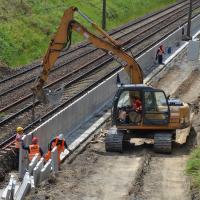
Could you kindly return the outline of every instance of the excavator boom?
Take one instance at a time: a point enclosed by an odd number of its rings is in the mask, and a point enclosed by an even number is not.
[[[43,90],[43,87],[47,80],[50,71],[54,65],[59,55],[62,50],[69,47],[71,43],[71,32],[74,31],[78,33],[83,36],[96,47],[104,50],[115,55],[121,59],[121,60],[126,62],[126,66],[125,69],[130,77],[130,82],[136,84],[143,84],[143,74],[141,69],[137,62],[119,46],[117,42],[112,38],[103,30],[99,27],[90,19],[75,7],[71,7],[65,11],[60,24],[56,33],[51,41],[47,51],[44,57],[42,65],[43,65],[43,69],[35,85],[32,89],[33,92],[40,101],[45,102],[46,98],[45,94]],[[89,22],[96,31],[100,33],[100,37],[92,33],[88,30],[82,25],[78,22],[74,20],[74,14],[76,11]]]

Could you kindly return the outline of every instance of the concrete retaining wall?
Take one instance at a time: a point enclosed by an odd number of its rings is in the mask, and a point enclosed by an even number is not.
[[[103,82],[98,86],[92,90],[70,105],[65,108],[38,127],[29,133],[29,138],[33,135],[39,137],[39,142],[43,150],[47,152],[47,145],[51,138],[58,134],[62,132],[65,136],[66,139],[74,130],[78,128],[86,121],[90,118],[107,104],[112,101],[114,95],[117,89],[116,83],[116,79],[117,73]],[[172,47],[172,51],[173,50],[177,49],[178,44],[183,44],[182,39],[182,30],[181,26],[176,32],[172,34],[142,55],[137,59],[138,62],[141,66],[145,73],[146,69],[154,65],[155,63],[155,57],[156,51],[161,43],[166,47]],[[193,20],[192,25],[192,34],[196,33],[200,28],[200,15]],[[120,77],[124,83],[128,81],[128,78],[123,69],[118,72],[120,75]]]
[[[107,80],[103,82],[97,87],[90,91],[81,98],[76,101],[55,115],[47,121],[30,133],[29,134],[37,135],[38,139],[39,137],[39,142],[41,146],[44,151],[47,151],[47,141],[51,141],[49,140],[54,136],[60,133],[62,133],[67,137],[73,130],[78,128],[81,124],[82,123],[87,120],[91,117],[97,112],[102,109],[102,108],[108,101],[112,100],[113,97],[117,89],[116,80],[116,76],[113,76]],[[120,72],[121,77],[125,77],[122,79],[124,80],[128,78],[124,78],[127,76],[124,72]]]

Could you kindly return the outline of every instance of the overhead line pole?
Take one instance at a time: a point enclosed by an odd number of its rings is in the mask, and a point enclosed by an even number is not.
[[[192,10],[192,0],[190,0],[189,10],[188,19],[187,32],[187,36],[189,40],[191,37],[191,24]]]
[[[102,4],[102,29],[105,30],[106,30],[106,0],[101,0],[103,1]]]

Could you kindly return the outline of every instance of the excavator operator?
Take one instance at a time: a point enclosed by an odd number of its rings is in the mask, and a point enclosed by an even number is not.
[[[136,123],[136,124],[141,122],[141,117],[142,107],[142,103],[139,97],[138,96],[134,96],[133,98],[132,105],[131,109],[130,109],[128,114],[130,122],[132,123]]]
[[[135,96],[133,99],[132,106],[134,110],[135,111],[139,113],[142,111],[142,103],[139,97]]]

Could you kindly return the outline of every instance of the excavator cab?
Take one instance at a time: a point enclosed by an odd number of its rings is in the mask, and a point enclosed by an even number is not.
[[[112,121],[113,125],[111,129],[109,129],[105,139],[105,147],[106,151],[122,152],[127,143],[130,142],[131,138],[147,138],[154,139],[154,151],[161,153],[172,153],[172,142],[176,137],[176,129],[187,129],[191,126],[191,122],[190,111],[188,104],[182,102],[178,99],[168,98],[163,90],[158,89],[142,84],[129,84],[127,85],[121,85],[118,90],[114,98],[112,112]]]
[[[141,84],[135,85],[127,85],[120,87],[114,99],[113,110],[113,124],[117,126],[124,125],[128,125],[133,127],[138,126],[140,127],[145,126],[153,126],[168,125],[169,121],[170,111],[166,95],[165,95],[164,91],[157,89]]]

